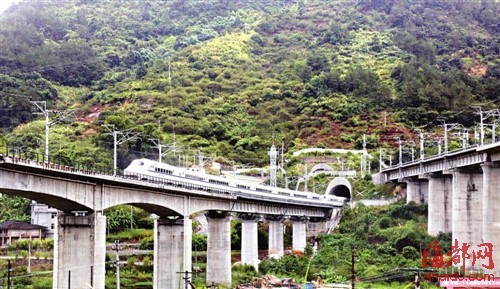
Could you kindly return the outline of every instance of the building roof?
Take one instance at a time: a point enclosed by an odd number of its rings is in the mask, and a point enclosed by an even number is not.
[[[1,222],[0,225],[0,230],[9,230],[13,229],[22,230],[32,230],[37,229],[35,230],[41,229],[43,229],[41,230],[48,229],[44,226],[23,222],[12,220],[7,220],[9,221]]]

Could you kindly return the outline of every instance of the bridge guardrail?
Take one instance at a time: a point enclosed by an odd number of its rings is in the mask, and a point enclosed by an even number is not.
[[[3,156],[12,159],[14,163],[34,164],[46,168],[75,173],[80,173],[88,175],[100,175],[113,176],[113,168],[104,166],[94,166],[79,162],[64,160],[64,161],[56,157],[51,159],[47,162],[44,161],[44,155],[35,151],[23,148],[16,148],[4,147],[1,151]],[[126,179],[134,179],[142,181],[146,181],[149,183],[180,187],[193,190],[200,190],[225,195],[233,195],[233,191],[211,187],[213,186],[194,184],[185,182],[138,174],[128,175],[119,174],[114,177]]]
[[[474,150],[481,147],[475,144],[469,146],[465,148],[461,148],[448,151],[449,152],[428,156],[427,156],[422,160],[425,162],[430,161],[434,159],[437,159],[458,153],[470,150]],[[420,159],[416,159],[414,160],[395,164],[391,166],[388,166],[382,169],[381,172],[396,169],[403,166],[419,163],[423,161]]]
[[[6,157],[12,158],[14,162],[20,162],[30,164],[32,163],[49,168],[63,170],[63,171],[80,172],[87,174],[102,175],[112,175],[113,171],[113,167],[93,165],[68,159],[64,159],[60,157],[50,157],[46,163],[44,160],[44,155],[35,151],[24,148],[10,147],[5,146],[0,151]]]
[[[98,175],[113,176],[113,167],[93,166],[79,162],[57,158],[49,158],[48,162],[44,162],[44,155],[35,151],[23,148],[14,148],[4,147],[2,155],[7,158],[11,158],[14,163],[20,163],[37,165],[43,168],[75,173],[80,173],[88,175]],[[268,192],[269,195],[264,198],[261,194],[257,196],[231,187],[227,189],[217,186],[211,183],[202,184],[198,182],[187,182],[176,180],[135,173],[128,173],[127,175],[123,174],[119,174],[113,177],[125,179],[133,179],[150,183],[177,187],[192,190],[196,190],[228,196],[234,196],[236,197],[266,199],[270,201],[277,201],[285,203],[294,203],[293,198],[300,196],[288,195],[284,195],[281,193],[273,194],[272,192]],[[303,203],[323,202],[319,195],[312,197],[303,197]]]

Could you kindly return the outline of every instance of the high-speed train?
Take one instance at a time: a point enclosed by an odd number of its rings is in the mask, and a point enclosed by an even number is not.
[[[198,168],[183,168],[147,159],[135,159],[124,171],[124,176],[151,182],[157,182],[169,185],[174,185],[190,189],[195,189],[210,192],[226,194],[253,199],[270,199],[288,201],[292,198],[296,199],[299,198],[307,199],[308,202],[317,203],[321,203],[325,201],[345,201],[345,198],[329,195],[321,195],[309,192],[303,192],[262,185],[255,185],[254,183],[230,179],[221,176],[217,176],[203,173]]]

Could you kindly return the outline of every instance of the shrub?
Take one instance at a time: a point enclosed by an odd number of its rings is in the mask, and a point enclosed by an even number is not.
[[[392,221],[389,217],[385,216],[381,218],[376,222],[377,226],[381,229],[385,229],[390,227],[392,223]]]
[[[195,251],[206,251],[207,249],[207,236],[199,234],[193,234],[192,239],[192,250]]]
[[[154,248],[154,236],[150,236],[145,238],[140,242],[139,249],[142,250],[153,250]]]

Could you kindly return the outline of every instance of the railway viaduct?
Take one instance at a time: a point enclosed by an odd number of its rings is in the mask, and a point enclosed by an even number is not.
[[[466,270],[484,270],[485,272],[497,274],[500,270],[500,254],[495,251],[500,249],[500,142],[453,151],[416,161],[401,164],[383,169],[381,173],[381,180],[387,182],[406,182],[407,202],[428,203],[428,233],[435,236],[440,232],[452,232],[453,246],[456,239],[459,246],[465,245],[470,247],[470,257],[466,260]],[[475,258],[478,254],[482,254],[483,258]],[[483,257],[492,255],[491,260]]]
[[[178,272],[191,271],[192,215],[201,212],[206,215],[208,223],[207,283],[231,285],[230,216],[239,218],[242,222],[242,262],[257,267],[258,262],[257,245],[257,222],[263,218],[269,223],[269,255],[277,257],[284,255],[282,222],[286,217],[293,222],[293,250],[303,250],[306,245],[306,222],[323,222],[337,215],[351,189],[349,183],[341,182],[329,189],[331,194],[341,193],[342,197],[331,200],[321,199],[319,195],[309,199],[290,196],[287,200],[258,197],[252,198],[238,196],[228,188],[228,192],[215,192],[199,189],[188,182],[166,183],[160,179],[144,181],[103,174],[35,161],[21,156],[0,155],[0,193],[25,197],[58,209],[54,247],[54,267],[53,288],[87,288],[104,289],[106,242],[106,218],[102,211],[117,205],[129,204],[143,209],[158,216],[154,223],[154,288],[180,288],[181,276]]]

